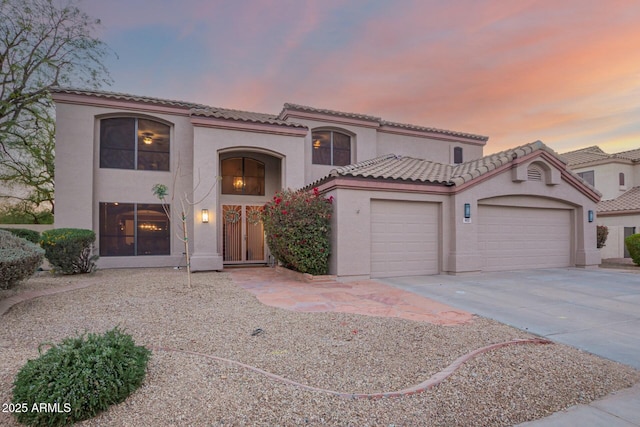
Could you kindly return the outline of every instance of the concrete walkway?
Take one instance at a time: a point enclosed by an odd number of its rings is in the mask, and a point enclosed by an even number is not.
[[[386,279],[383,282],[470,312],[502,322],[527,331],[640,369],[640,274],[619,270],[548,269],[476,274],[465,276],[427,276]],[[640,426],[640,384],[628,390],[624,390],[588,405],[580,405],[541,420],[523,424],[527,426],[598,426],[609,427]]]

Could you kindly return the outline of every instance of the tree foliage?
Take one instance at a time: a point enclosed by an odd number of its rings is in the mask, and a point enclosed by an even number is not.
[[[17,199],[28,202],[33,210],[48,204],[53,211],[54,165],[54,113],[50,90],[55,86],[97,87],[110,83],[109,75],[101,60],[107,55],[106,45],[92,35],[99,23],[80,10],[73,0],[0,0],[0,181],[5,182],[3,187],[15,189],[9,194],[0,194],[0,197]]]

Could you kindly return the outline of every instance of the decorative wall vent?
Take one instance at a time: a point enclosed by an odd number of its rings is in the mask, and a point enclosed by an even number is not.
[[[535,165],[530,165],[527,170],[527,179],[530,181],[539,181],[539,182],[543,181],[543,171],[539,166]]]

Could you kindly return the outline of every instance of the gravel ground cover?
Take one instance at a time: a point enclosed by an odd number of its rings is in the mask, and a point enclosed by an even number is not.
[[[424,381],[461,356],[486,345],[532,335],[478,316],[468,325],[440,326],[394,318],[382,318],[340,313],[297,313],[263,305],[252,295],[236,286],[226,273],[195,273],[191,290],[186,288],[186,272],[170,269],[139,269],[131,270],[103,270],[91,275],[55,277],[44,272],[21,285],[17,292],[88,282],[96,283],[91,287],[19,303],[0,318],[0,403],[10,403],[13,378],[25,361],[38,356],[38,344],[58,341],[81,332],[101,333],[118,325],[132,335],[137,343],[155,348],[143,386],[121,404],[79,425],[86,426],[254,426],[326,425],[345,426],[506,426],[540,418],[578,403],[586,403],[640,381],[640,371],[559,344],[512,346],[490,351],[464,364],[455,374],[433,389],[414,395],[388,399],[349,399],[299,389],[237,366],[196,355],[156,349],[165,347],[232,359],[311,386],[343,392],[372,393],[405,389]],[[10,414],[0,413],[0,425],[18,425]],[[5,290],[0,299],[14,293]],[[265,332],[251,335],[259,327]]]

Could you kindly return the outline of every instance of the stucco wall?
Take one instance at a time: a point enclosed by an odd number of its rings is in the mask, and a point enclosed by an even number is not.
[[[421,137],[395,134],[384,132],[378,132],[377,151],[378,155],[393,154],[431,160],[431,161],[448,164],[454,164],[453,151],[454,146],[463,148],[463,162],[481,158],[483,155],[483,145]]]
[[[602,200],[615,199],[629,189],[640,184],[637,175],[638,167],[625,163],[609,163],[587,167],[576,168],[572,170],[576,173],[579,173],[593,170],[594,174],[595,188],[602,193]],[[625,186],[619,186],[619,173],[625,173]]]
[[[624,258],[624,227],[636,227],[636,233],[640,233],[640,215],[636,214],[633,215],[601,216],[597,217],[597,224],[607,226],[609,233],[604,247],[600,249],[601,255],[603,259],[612,258]]]
[[[296,160],[302,158],[304,149],[303,137],[261,133],[196,126],[194,130],[193,144],[194,154],[194,187],[198,185],[193,198],[200,203],[195,207],[192,217],[194,228],[194,250],[192,260],[193,270],[215,270],[223,268],[222,249],[222,229],[221,216],[222,202],[245,204],[263,204],[272,197],[275,192],[281,188],[299,188],[304,178],[304,163]],[[220,174],[220,159],[236,156],[252,157],[264,162],[266,176],[264,196],[232,195],[222,195],[220,185],[208,194],[211,183],[216,182]],[[201,209],[208,209],[210,213],[210,221],[206,224],[202,223],[200,216]]]

